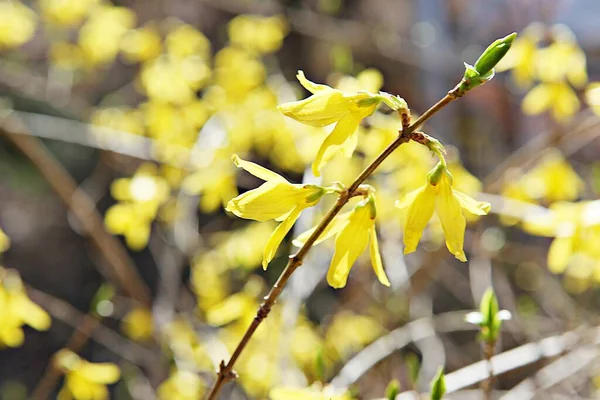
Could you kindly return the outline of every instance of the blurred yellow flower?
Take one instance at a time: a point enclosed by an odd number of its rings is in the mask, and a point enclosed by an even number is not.
[[[162,383],[157,390],[158,398],[161,400],[196,400],[202,397],[205,391],[205,385],[201,378],[194,372],[182,369],[177,369],[172,372],[169,378]]]
[[[298,388],[282,386],[278,386],[272,389],[269,394],[269,398],[272,400],[352,400],[353,398],[348,391],[344,389],[340,390],[329,386],[322,387],[318,382],[310,387],[306,388]]]
[[[148,61],[159,56],[162,50],[162,42],[161,37],[155,25],[151,24],[146,25],[146,26],[136,29],[129,30],[123,37],[121,43],[121,50],[126,60],[131,63]]]
[[[521,176],[518,180],[508,183],[503,190],[503,194],[508,197],[526,201],[539,201],[544,200],[548,202],[553,202],[567,200],[567,201],[576,200],[584,189],[585,184],[558,149],[550,148],[542,157],[531,170]]]
[[[205,61],[209,59],[211,52],[211,48],[210,41],[202,33],[191,26],[186,24],[179,24],[168,33],[165,40],[168,54],[174,58],[181,59],[192,56],[197,56]]]
[[[467,261],[463,248],[466,221],[463,213],[463,209],[475,215],[486,215],[490,209],[490,204],[485,202],[478,202],[462,192],[453,189],[453,179],[441,161],[428,175],[426,185],[410,193],[395,205],[402,210],[405,210],[406,216],[404,222],[404,233],[405,255],[415,251],[424,230],[435,211],[441,222],[446,239],[446,247],[458,260]]]
[[[570,277],[580,281],[579,288],[585,290],[591,282],[600,283],[600,247],[596,244],[600,243],[600,201],[586,201],[577,203],[561,202],[555,203],[550,206],[549,213],[531,216],[523,220],[523,229],[531,234],[543,236],[555,237],[548,252],[548,269],[553,273],[557,274],[564,273]]]
[[[235,169],[231,166],[231,162],[222,158],[220,154],[217,154],[208,165],[200,167],[185,177],[182,183],[182,189],[187,193],[193,195],[200,195],[200,210],[206,213],[215,212],[220,206],[225,206],[230,199],[238,194],[235,179]],[[212,157],[210,154],[205,157]]]
[[[114,60],[120,48],[120,42],[125,33],[135,25],[136,15],[132,10],[124,7],[118,7],[107,5],[103,5],[96,8],[94,12],[82,27],[79,32],[79,45],[82,49],[88,62],[93,66],[100,64],[105,64]]]
[[[47,330],[51,324],[51,318],[44,310],[30,300],[26,292],[20,277],[16,271],[0,267],[0,347],[18,347],[22,345],[24,340],[24,335],[22,326],[26,324],[39,331]]]
[[[30,8],[18,1],[0,0],[0,14],[3,18],[0,18],[0,51],[4,48],[14,48],[20,46],[30,40],[36,29],[36,22],[37,18],[35,13]]]
[[[109,363],[91,363],[79,357],[78,355],[67,349],[61,349],[55,356],[56,365],[66,374],[65,382],[58,396],[58,400],[104,400],[109,398],[109,394],[106,385],[116,383],[120,378],[120,370],[115,364]]]
[[[139,135],[143,135],[145,130],[143,113],[139,110],[121,107],[122,108],[112,107],[107,108],[99,108],[95,109],[90,117],[90,122],[95,125],[102,126],[119,131]]]
[[[586,101],[589,106],[592,110],[592,111],[598,115],[600,115],[600,82],[593,82],[586,87],[585,94]]]
[[[385,331],[377,319],[366,315],[358,315],[347,311],[343,311],[334,315],[331,322],[326,331],[325,338],[326,346],[334,351],[335,355],[338,360],[344,360],[352,354],[360,350],[373,341],[381,336]]]
[[[580,106],[580,102],[575,92],[567,82],[562,81],[560,82],[540,83],[527,93],[522,102],[522,109],[525,114],[534,115],[539,114],[547,110],[551,111],[553,116],[557,121],[561,122],[566,120],[577,112]]]
[[[272,234],[264,248],[263,259],[263,268],[267,268],[268,264],[273,258],[280,244],[304,209],[316,205],[326,192],[325,188],[317,185],[310,185],[292,184],[280,175],[256,164],[245,161],[234,155],[232,159],[236,166],[265,181],[259,188],[251,190],[229,201],[225,209],[239,217],[259,221],[265,221],[273,219],[281,222]]]
[[[335,123],[335,127],[323,142],[312,165],[312,169],[315,176],[320,176],[320,168],[337,152],[342,149],[347,158],[351,157],[356,147],[357,141],[356,131],[362,120],[374,113],[378,105],[383,101],[395,110],[405,106],[404,101],[396,97],[384,93],[374,94],[366,92],[346,93],[340,90],[325,85],[313,83],[306,78],[303,71],[299,71],[297,77],[303,87],[313,94],[304,100],[286,103],[279,106],[279,110],[285,115],[310,126],[321,127]]]
[[[85,55],[82,49],[77,45],[64,41],[59,41],[51,43],[49,51],[49,57],[52,64],[60,68],[68,70],[74,70],[83,67],[85,63]]]
[[[1,254],[9,249],[10,245],[10,239],[1,228],[0,230],[0,254]]]
[[[539,80],[543,82],[563,82],[567,81],[576,87],[581,87],[587,83],[586,59],[584,51],[578,46],[574,33],[566,26],[561,24],[552,26],[552,36],[554,40],[549,46],[538,50],[536,57],[536,71]]]
[[[152,312],[148,309],[139,307],[131,310],[125,315],[121,322],[121,329],[125,334],[126,336],[135,341],[144,342],[142,341],[147,341],[152,338],[154,331]]]
[[[230,41],[233,45],[239,46],[249,50],[261,53],[270,53],[279,49],[287,32],[287,23],[284,16],[263,17],[251,15],[241,15],[231,20],[228,26],[228,30]]]
[[[95,5],[99,3],[99,0],[37,0],[43,17],[53,24],[67,27],[79,24],[88,14]]]
[[[371,193],[364,199],[351,211],[337,216],[321,235],[315,244],[319,243],[335,235],[335,251],[328,271],[327,280],[330,286],[340,289],[346,285],[348,275],[355,262],[369,244],[369,250],[372,267],[380,282],[386,286],[391,286],[383,268],[375,226],[376,208],[374,195]],[[315,229],[315,227],[299,236],[293,243],[298,246],[302,246]]]

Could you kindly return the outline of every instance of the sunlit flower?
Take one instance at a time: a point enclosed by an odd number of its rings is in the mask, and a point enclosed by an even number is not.
[[[558,149],[550,148],[531,170],[524,174],[517,180],[508,184],[504,189],[503,194],[508,197],[514,198],[526,201],[537,201],[544,200],[548,202],[567,201],[575,200],[583,191],[585,184]]]
[[[272,389],[269,394],[269,398],[272,400],[352,400],[353,398],[346,389],[336,389],[330,386],[323,387],[318,383],[310,387],[304,388],[289,387],[283,386],[278,386]]]
[[[595,114],[600,115],[600,82],[594,82],[589,84],[586,88],[585,95],[586,101],[589,106]]]
[[[600,283],[600,247],[596,244],[600,243],[600,201],[587,201],[575,203],[563,202],[551,204],[549,213],[530,216],[524,220],[523,225],[524,230],[535,235],[555,237],[548,252],[548,267],[551,272],[557,274],[564,273],[580,281],[594,281]],[[587,288],[589,283],[582,288]]]
[[[154,332],[153,319],[151,311],[148,309],[139,307],[131,310],[123,317],[121,324],[121,329],[125,334],[126,336],[135,341],[140,341],[142,342],[151,339]]]
[[[453,180],[446,167],[439,163],[428,175],[426,185],[408,194],[402,201],[395,205],[406,212],[404,223],[404,233],[405,255],[415,251],[424,230],[435,211],[441,222],[446,239],[447,248],[458,260],[467,261],[463,248],[466,221],[462,211],[466,211],[476,215],[485,215],[489,212],[490,204],[485,202],[478,202],[462,192],[452,189]]]
[[[56,364],[66,375],[64,384],[58,396],[58,400],[104,400],[109,398],[109,394],[106,385],[116,383],[120,378],[120,370],[115,364],[109,363],[91,363],[79,357],[78,355],[67,349],[63,349],[58,352],[55,357]]]
[[[20,2],[3,0],[0,0],[0,14],[3,18],[0,18],[0,51],[4,48],[15,48],[25,43],[30,40],[34,33],[36,28],[36,14],[29,8]]]
[[[130,9],[123,7],[118,7],[107,5],[102,5],[97,8],[92,15],[80,29],[78,42],[84,53],[87,61],[93,66],[108,63],[114,60],[120,48],[120,42],[123,36],[130,29],[135,25],[136,17],[135,13]]]
[[[205,389],[205,385],[201,378],[194,372],[182,369],[177,369],[171,374],[169,378],[162,383],[157,390],[158,398],[161,400],[195,400],[200,398],[203,396]]]
[[[345,286],[350,271],[355,262],[368,245],[373,270],[381,283],[386,286],[391,286],[383,268],[375,226],[375,198],[372,193],[363,200],[351,211],[340,215],[333,220],[314,244],[320,243],[336,234],[335,251],[328,271],[327,280],[330,285],[335,288],[341,288]],[[314,230],[314,228],[299,236],[293,243],[298,246],[302,246]]]
[[[190,25],[184,24],[180,24],[168,33],[165,40],[168,54],[176,58],[181,59],[192,56],[198,56],[205,61],[209,58],[211,48],[210,41],[199,31]]]
[[[121,50],[126,60],[130,63],[147,61],[156,57],[162,52],[162,42],[161,37],[157,29],[154,25],[148,24],[150,25],[128,31],[124,36],[121,42]]]
[[[552,32],[553,42],[548,46],[538,50],[536,57],[536,68],[538,79],[543,82],[556,82],[567,81],[575,87],[581,87],[587,83],[586,58],[584,51],[580,48],[573,33],[566,25],[559,24],[552,27]]]
[[[287,32],[287,23],[284,16],[262,17],[251,15],[241,15],[232,19],[228,26],[228,32],[231,43],[249,50],[261,53],[270,53],[279,49]]]
[[[23,284],[17,272],[13,270],[8,270],[0,267],[0,347],[18,347],[22,345],[24,340],[23,325],[28,325],[39,331],[47,330],[51,324],[51,318],[44,310],[30,300],[23,286]]]
[[[404,101],[396,97],[384,93],[374,94],[366,92],[346,93],[340,90],[325,85],[313,83],[306,78],[303,71],[299,71],[297,77],[300,82],[312,95],[306,99],[283,104],[278,107],[285,115],[305,124],[313,126],[320,127],[336,123],[335,127],[322,144],[312,165],[313,172],[316,176],[320,176],[320,169],[337,151],[342,150],[348,158],[353,154],[357,140],[355,133],[362,120],[374,113],[378,105],[383,101],[391,107],[397,109],[405,106]]]
[[[564,121],[577,112],[580,106],[580,102],[575,92],[567,82],[562,81],[560,82],[544,82],[540,83],[527,93],[523,100],[522,109],[525,114],[534,115],[539,114],[547,110],[551,111],[554,118],[558,121]]]
[[[544,35],[545,26],[540,23],[534,23],[525,28],[513,42],[510,51],[506,54],[495,68],[497,72],[504,71],[510,69],[512,70],[512,77],[519,86],[524,87],[529,87],[533,82],[536,77],[536,57],[538,48],[538,44]]]
[[[265,247],[263,255],[263,265],[265,269],[274,256],[280,244],[304,209],[315,205],[325,193],[325,188],[315,185],[292,184],[280,175],[254,163],[245,161],[234,155],[232,159],[234,164],[266,182],[259,187],[249,191],[229,201],[225,209],[239,217],[259,221],[265,221],[273,219],[281,222],[270,237]]]
[[[66,27],[79,24],[88,14],[94,5],[99,4],[99,0],[39,0],[38,2],[42,15],[50,22],[57,25]]]

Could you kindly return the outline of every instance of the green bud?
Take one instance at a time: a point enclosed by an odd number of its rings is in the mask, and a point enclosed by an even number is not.
[[[446,391],[445,379],[444,375],[444,371],[443,367],[440,367],[436,375],[431,384],[431,389],[430,400],[441,400]]]
[[[396,379],[395,379],[391,381],[390,382],[387,387],[385,393],[385,398],[388,400],[395,400],[395,399],[400,392],[401,387],[400,382]]]
[[[510,48],[513,41],[518,34],[514,32],[502,38],[498,39],[488,46],[475,63],[474,68],[481,76],[483,76],[490,72],[506,54]]]
[[[110,306],[109,302],[111,302],[116,293],[115,287],[112,284],[104,283],[99,287],[94,296],[91,302],[90,311],[91,314],[103,316],[108,316],[105,315],[107,311],[102,308],[106,305]]]
[[[325,382],[325,378],[326,372],[325,362],[323,354],[323,350],[321,347],[317,352],[315,363],[316,370],[317,380],[321,382]]]
[[[490,286],[485,292],[480,302],[480,312],[483,318],[482,325],[488,326],[488,327],[492,325],[495,318],[499,310],[498,302],[495,294],[492,288]]]
[[[449,177],[452,182],[452,177],[447,169],[446,165],[440,161],[428,174],[427,176],[427,180],[430,184],[434,186],[438,184],[441,179],[443,174],[446,173]]]
[[[420,360],[414,353],[410,353],[405,356],[405,362],[407,366],[410,382],[415,386],[416,386],[420,368]]]
[[[399,96],[396,96],[386,92],[380,91],[378,95],[381,101],[382,101],[389,107],[393,110],[396,111],[403,109],[408,109],[408,106],[405,100]]]

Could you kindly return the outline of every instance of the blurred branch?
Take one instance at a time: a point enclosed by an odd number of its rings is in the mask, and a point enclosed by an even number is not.
[[[0,127],[3,131],[5,137],[27,156],[33,163],[55,192],[78,219],[86,233],[110,266],[109,280],[117,283],[120,288],[131,297],[148,307],[151,303],[149,290],[139,275],[132,259],[119,241],[105,230],[102,218],[97,212],[93,203],[83,191],[77,189],[77,184],[64,168],[53,157],[36,138],[29,136],[23,123],[15,116],[10,115],[0,121]]]
[[[496,355],[491,358],[491,362],[496,376],[499,376],[507,372],[532,364],[555,357],[579,347],[584,342],[598,344],[600,341],[600,328],[592,328],[585,331],[571,331],[558,335],[546,338],[536,342],[529,343]],[[447,393],[454,392],[471,386],[479,383],[488,378],[488,369],[487,362],[482,360],[453,372],[446,375],[446,381]]]
[[[156,376],[156,372],[160,365],[159,358],[154,353],[132,341],[123,337],[116,332],[102,325],[101,320],[88,314],[84,314],[67,302],[28,286],[27,291],[31,299],[44,309],[55,318],[77,329],[67,343],[65,347],[77,353],[84,347],[90,337],[118,356],[133,363],[141,365],[152,374]],[[45,372],[32,393],[32,400],[42,400],[47,398],[62,375],[53,361],[50,361]]]

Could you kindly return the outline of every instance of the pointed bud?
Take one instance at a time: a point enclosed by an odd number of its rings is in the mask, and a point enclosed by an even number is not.
[[[446,387],[443,367],[440,367],[434,379],[431,384],[431,394],[430,396],[431,400],[441,400],[446,391]]]
[[[510,48],[513,41],[516,37],[518,33],[514,32],[502,38],[498,39],[488,46],[476,62],[474,66],[475,70],[482,76],[483,76],[490,72],[506,54]]]
[[[400,382],[396,379],[395,379],[391,381],[390,382],[386,388],[385,397],[388,400],[395,400],[397,396],[400,392],[401,387]]]

